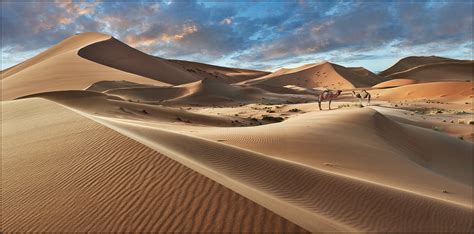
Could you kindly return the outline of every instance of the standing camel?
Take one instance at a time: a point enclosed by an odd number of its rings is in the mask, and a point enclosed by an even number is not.
[[[362,101],[363,99],[367,99],[367,106],[371,105],[370,104],[371,97],[370,93],[369,93],[365,90],[363,90],[359,93],[354,93],[356,92],[352,91],[352,95],[360,100],[359,101],[359,102],[362,107]]]
[[[336,98],[340,95],[342,91],[340,90],[335,91],[335,92],[331,90],[324,90],[318,97],[318,105],[320,110],[322,110],[321,106],[321,102],[329,100],[329,110],[331,110],[331,103],[332,99]]]

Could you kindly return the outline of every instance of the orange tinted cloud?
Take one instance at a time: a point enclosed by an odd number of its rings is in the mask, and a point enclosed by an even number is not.
[[[84,2],[78,3],[71,1],[55,1],[54,3],[46,2],[40,3],[42,8],[50,8],[52,4],[60,10],[54,14],[50,14],[40,17],[40,21],[38,23],[32,30],[36,33],[51,29],[57,26],[63,25],[67,25],[73,23],[80,16],[94,13],[96,8],[99,3],[95,2]]]

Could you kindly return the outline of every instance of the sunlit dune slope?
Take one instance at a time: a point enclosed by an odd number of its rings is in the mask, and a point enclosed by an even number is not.
[[[244,197],[196,172],[145,146],[93,121],[49,101],[37,99],[2,102],[2,231],[13,232],[191,232],[303,232],[303,229]]]
[[[375,77],[368,75],[361,74],[359,71],[355,72],[350,69],[343,67],[339,65],[326,62],[315,64],[310,64],[291,69],[281,69],[262,77],[242,82],[244,84],[251,84],[249,85],[261,84],[273,86],[279,86],[294,85],[305,88],[314,88],[319,87],[337,89],[349,89],[357,87],[369,87],[374,85],[381,81]]]
[[[21,63],[15,66],[5,70],[2,75],[2,79],[10,76],[20,71],[54,56],[73,50],[77,50],[83,47],[94,43],[100,41],[109,39],[110,37],[109,35],[98,33],[83,33],[81,34],[75,35],[68,38],[32,58]]]
[[[385,88],[396,87],[411,84],[417,83],[417,81],[416,80],[408,79],[392,79],[394,80],[385,81],[373,86],[373,88]]]
[[[435,82],[421,83],[411,84],[393,88],[381,90],[373,91],[372,92],[377,95],[379,100],[392,101],[417,100],[432,100],[455,101],[460,101],[462,102],[471,100],[474,96],[474,88],[471,82],[466,82],[462,81],[460,82]]]
[[[73,36],[54,47],[31,59],[7,71],[6,74],[2,74],[2,100],[8,100],[27,95],[42,92],[64,90],[73,90],[84,89],[96,82],[106,80],[124,80],[135,83],[157,85],[168,85],[161,82],[144,77],[125,72],[96,63],[83,58],[77,55],[78,50],[88,45],[104,40],[108,40],[109,36],[97,33],[84,33]]]
[[[446,81],[460,81],[473,80],[474,72],[474,62],[470,60],[459,60],[433,56],[426,57],[420,56],[410,56],[402,59],[392,66],[379,74],[381,76],[385,79],[393,80],[394,79],[410,79],[419,82]]]
[[[431,64],[435,64],[449,62],[465,62],[467,61],[440,57],[436,56],[411,56],[402,59],[387,69],[379,73],[379,75],[385,77],[395,73],[402,72],[422,65]]]
[[[431,135],[422,130],[408,128],[398,125],[370,108],[346,112],[330,112],[324,117],[315,112],[280,123],[251,128],[213,129],[195,129],[191,132],[177,129],[166,129],[114,119],[100,118],[96,120],[157,150],[232,189],[311,231],[434,231],[467,231],[471,226],[471,173],[469,163],[470,143],[439,134]],[[434,145],[417,146],[406,135],[413,136],[416,141]],[[446,154],[455,148],[458,155]]]
[[[422,65],[400,72],[392,74],[386,77],[386,79],[411,79],[416,80],[420,82],[441,81],[474,81],[474,62],[444,62],[446,63],[430,64]]]

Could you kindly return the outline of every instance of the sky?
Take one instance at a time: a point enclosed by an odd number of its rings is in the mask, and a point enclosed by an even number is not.
[[[32,57],[76,33],[93,31],[109,34],[135,48],[152,55],[165,58],[197,61],[219,65],[272,71],[282,67],[292,67],[326,60],[346,66],[362,66],[376,72],[384,70],[405,56],[428,56],[433,55],[461,59],[473,59],[473,1],[409,1],[400,2],[378,1],[275,1],[271,2],[255,1],[135,1],[73,2],[68,1],[18,2],[3,0],[1,4],[1,68],[5,69]]]

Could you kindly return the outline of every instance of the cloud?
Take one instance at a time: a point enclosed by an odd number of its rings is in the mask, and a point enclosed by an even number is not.
[[[85,16],[95,13],[94,12],[99,3],[78,3],[67,1],[59,2],[30,2],[26,3],[16,2],[2,2],[2,12],[1,16],[2,26],[2,48],[5,47],[15,48],[20,52],[31,50],[36,50],[40,48],[49,46],[67,37],[72,35],[76,32],[87,28],[93,30],[99,29],[93,20]]]
[[[235,64],[255,68],[267,68],[282,65],[286,62],[293,63],[329,58],[339,61],[374,60],[383,56],[396,56],[395,51],[422,53],[435,49],[445,51],[457,51],[456,55],[468,56],[466,43],[470,43],[472,49],[473,31],[472,2],[396,2],[380,3],[348,2],[313,2],[309,1],[293,2],[210,2],[188,1],[151,2],[147,1],[129,2],[83,2],[60,1],[56,2],[37,2],[25,3],[2,2],[2,51],[8,51],[8,56],[15,56],[15,53],[34,51],[52,46],[61,40],[77,32],[96,31],[107,33],[142,51],[167,58],[193,59],[223,65]]]
[[[232,23],[232,17],[228,17],[226,18],[225,18],[219,23],[222,24],[228,25]]]

